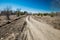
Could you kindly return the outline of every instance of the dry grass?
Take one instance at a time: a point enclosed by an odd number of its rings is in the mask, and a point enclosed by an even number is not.
[[[7,16],[0,16],[0,25],[7,23],[8,21],[6,17]],[[10,17],[10,21],[11,21],[17,18],[16,15],[11,15]]]
[[[53,28],[60,29],[60,19],[58,15],[58,17],[56,16],[52,17],[48,16],[42,16],[44,17],[39,16],[35,16],[35,19],[41,22],[44,22],[49,24],[53,26],[55,27]],[[40,19],[42,20],[39,20]]]
[[[23,17],[19,19],[12,22],[11,23],[4,26],[0,27],[0,40],[18,40],[18,37],[20,39],[19,35],[20,37],[21,33],[25,33],[23,31],[25,27],[26,23],[25,22],[25,17],[21,16]],[[14,16],[10,16],[12,17],[11,20],[15,19],[14,18]],[[5,20],[5,19],[4,18],[4,20]],[[1,19],[1,21],[2,21],[2,20]],[[24,34],[22,34],[22,35],[23,35]]]

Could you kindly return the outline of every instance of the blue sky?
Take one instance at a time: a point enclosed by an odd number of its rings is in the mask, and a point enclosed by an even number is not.
[[[0,0],[0,10],[6,8],[8,6],[12,8],[10,9],[16,10],[18,7],[20,9],[21,7],[21,11],[26,11],[35,13],[36,12],[47,12],[56,11],[54,12],[59,11],[60,11],[60,6],[59,7],[57,6],[60,5],[60,0],[59,2],[59,0]],[[58,5],[57,5],[57,4],[58,4]]]

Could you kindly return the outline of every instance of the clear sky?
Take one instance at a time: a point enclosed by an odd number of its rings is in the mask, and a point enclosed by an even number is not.
[[[18,7],[20,9],[21,7],[21,11],[26,11],[35,13],[36,12],[47,12],[56,11],[54,12],[59,11],[60,11],[60,0],[0,0],[0,10],[6,8],[8,6],[12,8],[14,10],[16,10]]]

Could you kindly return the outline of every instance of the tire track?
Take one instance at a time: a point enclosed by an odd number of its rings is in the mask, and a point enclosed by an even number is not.
[[[29,18],[29,15],[26,19],[26,20],[28,24],[29,33],[31,37],[32,38],[30,39],[37,40],[60,40],[60,36],[58,35],[60,35],[60,31],[55,29],[51,27],[51,25],[46,24],[42,22],[39,22],[35,20],[30,16]],[[29,37],[29,35],[27,36]],[[27,39],[29,40],[31,40],[29,39]],[[39,37],[39,35],[40,35],[40,36]]]

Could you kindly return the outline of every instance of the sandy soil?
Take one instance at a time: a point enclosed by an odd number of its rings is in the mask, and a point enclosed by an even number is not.
[[[20,40],[23,39],[24,37],[22,38],[22,36],[24,36],[25,31],[23,32],[24,28],[25,28],[25,24],[27,24],[25,23],[25,17],[23,17],[15,21],[11,22],[10,24],[7,24],[7,25],[0,27],[0,40]],[[24,24],[25,23],[25,24]]]
[[[52,26],[43,22],[40,22],[35,20],[30,16],[29,18],[29,15],[26,19],[27,23],[27,29],[28,27],[27,34],[28,40],[60,40],[60,31],[53,28],[52,27]]]

